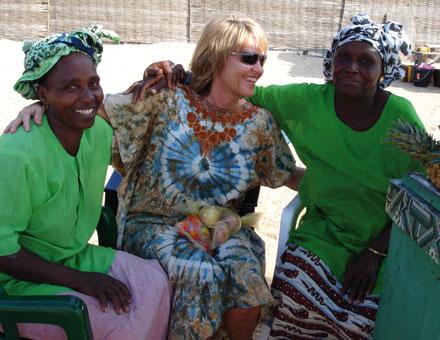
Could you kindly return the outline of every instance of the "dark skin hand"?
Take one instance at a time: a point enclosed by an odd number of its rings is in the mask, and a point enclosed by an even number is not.
[[[344,277],[343,286],[340,292],[343,294],[348,293],[348,298],[350,303],[359,303],[363,302],[366,296],[371,294],[371,292],[374,287],[381,262],[384,258],[383,256],[376,254],[365,247],[360,253],[353,255],[348,264],[346,270]],[[379,236],[370,243],[369,247],[385,254],[387,253],[391,230],[391,223],[388,224],[379,235]]]
[[[298,191],[299,184],[305,173],[306,169],[302,167],[296,166],[295,167],[295,168],[290,179],[289,180],[285,185],[289,188],[295,191]]]
[[[175,90],[176,86],[179,82],[183,81],[185,76],[185,71],[182,65],[180,64],[175,65],[172,61],[167,60],[163,61],[156,62],[148,66],[144,72],[143,79],[145,79],[149,76],[154,77],[160,77],[165,76],[167,81],[168,88]]]
[[[128,89],[123,92],[123,94],[128,94],[132,93],[133,102],[137,102],[144,98],[147,92],[151,95],[154,95],[167,85],[165,77],[161,76],[155,77],[148,76],[148,77],[142,80],[137,81],[131,85]]]
[[[129,306],[132,301],[130,291],[124,283],[105,274],[94,272],[83,272],[64,266],[50,262],[23,248],[13,255],[0,257],[0,270],[17,279],[22,280],[64,286],[89,296],[95,297],[99,301],[101,310],[105,313],[108,309],[108,302],[112,303],[116,312],[120,314],[124,312],[128,313],[130,310]]]
[[[183,82],[185,78],[185,71],[182,65],[179,64],[175,65],[170,61],[167,60],[154,63],[148,66],[144,73],[143,80],[135,82],[123,93],[126,94],[132,93],[133,101],[136,102],[144,98],[147,92],[151,95],[157,94],[161,90],[166,87],[167,87],[175,91],[176,85]]]

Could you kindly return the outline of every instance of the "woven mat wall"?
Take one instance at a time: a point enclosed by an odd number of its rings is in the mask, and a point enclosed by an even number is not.
[[[348,23],[351,16],[357,13],[368,13],[371,18],[377,22],[394,21],[402,23],[406,32],[411,39],[412,45],[414,47],[422,46],[424,42],[436,44],[440,44],[440,0],[431,1],[427,0],[422,1],[418,0],[407,1],[395,0],[382,1],[370,0],[351,0],[345,2],[343,24]]]
[[[73,0],[69,1],[57,0],[51,0],[49,8],[49,23],[50,33],[68,30],[85,26],[91,23],[100,23],[106,28],[116,31],[120,36],[123,42],[145,43],[175,41],[186,41],[187,32],[188,0],[159,1],[111,0]]]
[[[268,37],[270,47],[311,49],[327,47],[338,27],[341,5],[341,1],[296,1],[288,0],[266,1],[252,0],[248,1],[238,0],[193,0],[191,4],[190,31],[190,41],[196,42],[206,22],[214,18],[231,14],[240,14],[254,18],[262,26]]]
[[[6,39],[19,40],[40,38],[47,35],[47,23],[48,9],[47,2],[31,0],[18,0],[12,1],[0,0],[0,39]]]
[[[197,41],[205,24],[213,18],[234,14],[245,15],[253,18],[260,23],[268,36],[270,48],[327,49],[334,34],[341,26],[346,24],[354,13],[366,12],[376,21],[392,20],[402,22],[408,34],[413,39],[413,46],[420,46],[424,41],[440,45],[440,0],[411,1],[391,0],[332,0],[327,1],[313,0],[177,0],[41,0],[0,0],[0,38],[21,40],[41,37],[51,33],[73,29],[92,23],[101,23],[106,28],[114,30],[120,35],[123,42],[140,43],[148,43],[174,41]]]

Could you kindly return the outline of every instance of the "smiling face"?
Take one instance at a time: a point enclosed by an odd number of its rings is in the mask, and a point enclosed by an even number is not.
[[[96,71],[96,67],[89,57],[80,53],[73,53],[63,58],[62,57],[38,87],[38,92],[40,100],[48,106],[47,115],[49,120],[55,122],[53,125],[60,127],[64,130],[80,133],[85,129],[89,128],[93,125],[97,110],[103,99],[103,92],[99,83],[100,79]]]
[[[223,68],[215,75],[213,80],[216,85],[221,85],[225,95],[239,99],[245,97],[252,96],[256,82],[263,74],[264,70],[259,58],[254,65],[247,64],[242,61],[239,53],[228,54],[226,62]],[[255,53],[261,55],[265,55],[267,51],[262,51],[258,48],[254,39],[248,39],[248,41],[243,45],[239,51],[230,51],[233,52],[240,52]]]
[[[376,93],[377,85],[383,72],[382,61],[380,55],[375,48],[365,42],[350,42],[339,47],[334,54],[332,65],[333,81],[337,92],[352,97],[361,97]]]

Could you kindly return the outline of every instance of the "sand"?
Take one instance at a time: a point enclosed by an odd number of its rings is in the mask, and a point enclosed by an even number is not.
[[[195,44],[177,43],[160,43],[148,45],[106,45],[103,60],[98,70],[101,77],[101,84],[106,93],[118,92],[125,89],[132,83],[141,78],[145,67],[154,61],[168,59],[187,66]],[[296,83],[301,82],[323,83],[322,68],[322,58],[318,56],[304,56],[294,52],[286,51],[270,51],[264,74],[259,81],[259,85]],[[0,84],[0,131],[16,116],[21,107],[30,103],[11,89],[23,70],[23,54],[21,50],[21,42],[6,40],[0,40],[0,49],[3,61],[0,66],[0,73],[2,77]],[[297,193],[287,188],[274,189],[262,188],[257,210],[263,214],[258,228],[258,232],[266,243],[267,258],[267,267],[266,278],[271,281],[276,256],[280,217],[282,210]],[[393,93],[403,96],[410,100],[419,114],[428,131],[440,139],[440,132],[438,126],[440,122],[440,88],[431,86],[424,88],[415,87],[412,83],[397,81],[388,89]],[[96,243],[96,236],[91,240]]]

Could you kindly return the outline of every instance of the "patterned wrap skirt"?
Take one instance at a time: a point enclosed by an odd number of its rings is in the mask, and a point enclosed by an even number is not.
[[[170,218],[158,217],[148,217],[140,214],[128,216],[122,244],[124,250],[147,259],[157,259],[167,274],[174,290],[169,327],[168,339],[205,339],[215,333],[221,326],[223,314],[230,308],[248,308],[258,306],[268,307],[273,306],[274,301],[264,277],[265,263],[264,243],[258,235],[250,228],[243,228],[223,244],[216,248],[212,256],[199,248],[185,238],[178,235],[174,227],[175,221]]]
[[[379,301],[379,296],[367,296],[361,304],[349,304],[347,296],[340,293],[342,286],[321,259],[306,249],[291,243],[282,256],[283,265],[277,266],[272,284],[272,292],[274,296],[280,303],[274,314],[270,334],[270,339],[370,339],[373,332],[375,319]]]

